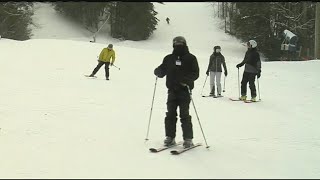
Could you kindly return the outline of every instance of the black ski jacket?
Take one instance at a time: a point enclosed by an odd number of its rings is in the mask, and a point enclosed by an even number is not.
[[[256,48],[252,48],[248,49],[245,55],[244,59],[240,64],[241,66],[245,65],[245,67],[244,71],[247,72],[256,74],[261,72],[261,62],[259,53],[258,53]]]
[[[199,76],[199,68],[196,56],[192,55],[187,49],[186,51],[183,55],[179,56],[174,54],[170,54],[164,57],[162,64],[155,69],[154,72],[155,75],[161,78],[165,76],[166,76],[166,85],[169,90],[179,90],[183,88],[184,87],[180,84],[182,83],[187,84],[191,91],[194,87],[194,82]],[[179,60],[181,63],[181,65],[179,65]]]

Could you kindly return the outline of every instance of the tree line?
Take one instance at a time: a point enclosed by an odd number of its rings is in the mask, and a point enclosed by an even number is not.
[[[51,2],[55,10],[64,16],[79,24],[88,30],[94,33],[98,31],[101,26],[107,24],[110,28],[109,34],[110,32],[111,37],[124,40],[134,40],[136,41],[148,39],[155,29],[159,20],[156,17],[157,13],[154,9],[153,3],[149,2],[83,2],[85,1],[77,2]],[[32,36],[29,25],[33,24],[32,19],[33,12],[32,3],[14,2],[0,2],[0,36],[17,40],[24,40],[28,39]]]
[[[238,38],[243,41],[247,41],[250,39],[255,39],[259,44],[259,50],[270,60],[274,60],[281,59],[285,52],[281,49],[281,45],[285,39],[284,34],[284,30],[288,30],[298,37],[295,54],[299,60],[314,58],[315,26],[315,11],[316,3],[311,1],[302,1],[300,2],[223,2],[215,3],[215,14],[220,18],[224,20],[225,32],[230,34]]]
[[[29,25],[33,24],[31,18],[33,14],[33,3],[29,2],[0,2],[0,36],[3,37],[11,39],[20,40],[26,40],[30,38],[31,30],[29,27]]]
[[[284,30],[288,30],[297,35],[298,39],[295,52],[299,58],[308,58],[314,56],[313,52],[315,35],[315,2],[302,1],[300,2],[219,2],[214,3],[215,9],[215,14],[220,18],[224,20],[225,32],[240,39],[244,42],[254,38],[259,44],[259,50],[270,60],[282,58],[284,51],[280,49],[284,39]],[[136,41],[148,39],[155,30],[159,20],[156,17],[157,13],[152,2],[123,2],[119,1],[111,2],[87,2],[83,1],[79,2],[67,2],[60,1],[56,2],[51,2],[57,12],[73,21],[78,23],[94,34],[101,29],[102,25],[110,29],[100,34],[107,33],[112,37],[123,40],[132,40]],[[33,6],[33,2],[0,2],[0,35],[6,38],[18,40],[24,40],[28,39],[32,36],[30,28],[32,24]]]

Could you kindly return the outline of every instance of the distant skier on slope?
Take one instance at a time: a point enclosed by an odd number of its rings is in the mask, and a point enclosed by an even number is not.
[[[258,53],[256,48],[257,46],[257,42],[253,40],[248,40],[247,45],[248,49],[242,62],[236,65],[237,69],[245,65],[245,67],[241,83],[241,95],[240,100],[246,100],[247,96],[246,97],[247,91],[247,84],[249,81],[249,85],[251,92],[251,99],[252,101],[256,101],[256,96],[257,96],[256,92],[255,81],[255,77],[256,75],[258,79],[259,78],[261,77],[261,62],[259,53]]]
[[[193,146],[193,129],[191,120],[191,116],[189,114],[189,105],[191,101],[189,90],[191,91],[194,87],[194,82],[199,76],[199,68],[196,56],[195,56],[189,52],[187,44],[185,38],[181,36],[173,38],[173,52],[164,57],[162,64],[155,69],[154,73],[157,77],[162,78],[166,75],[166,85],[168,89],[167,106],[167,111],[165,119],[165,133],[166,137],[164,141],[164,146],[169,146],[175,144],[177,116],[177,108],[179,105],[180,114],[180,118],[184,141],[183,145],[185,148]]]
[[[103,48],[103,50],[101,52],[98,60],[98,64],[89,77],[94,77],[94,76],[99,70],[104,64],[105,66],[105,74],[106,80],[109,80],[109,65],[113,66],[113,64],[115,60],[115,52],[113,48],[113,44],[109,44],[107,48]]]
[[[166,18],[167,24],[170,24],[170,19],[168,17]]]
[[[225,59],[223,55],[221,53],[221,47],[219,46],[214,46],[214,50],[212,55],[210,56],[209,63],[206,73],[207,76],[209,76],[209,71],[210,73],[210,96],[216,97],[221,97],[221,81],[222,67],[220,66],[223,66],[224,70],[224,75],[227,76],[227,69]],[[216,81],[217,89],[217,96],[215,94],[215,83]]]

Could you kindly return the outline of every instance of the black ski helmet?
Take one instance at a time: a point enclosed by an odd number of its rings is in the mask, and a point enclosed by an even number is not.
[[[221,47],[219,46],[214,46],[214,52],[216,52],[216,49],[221,49]]]
[[[186,40],[183,36],[178,36],[174,38],[173,41],[173,46],[176,45],[180,45],[178,44],[182,45],[180,44],[187,45]]]
[[[108,47],[110,49],[114,48],[113,47],[113,44],[109,44]]]

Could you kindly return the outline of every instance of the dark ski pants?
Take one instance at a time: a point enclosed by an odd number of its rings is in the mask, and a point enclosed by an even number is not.
[[[97,66],[95,68],[92,73],[92,75],[95,75],[104,64],[105,66],[105,76],[108,80],[109,76],[109,66],[110,62],[106,62],[98,61],[99,62]]]
[[[179,112],[183,135],[183,139],[193,139],[193,131],[192,126],[191,117],[189,114],[189,105],[191,101],[190,96],[190,95],[187,88],[186,88],[181,89],[176,91],[172,90],[168,90],[167,105],[167,110],[165,120],[165,134],[170,137],[175,138],[176,134],[177,112],[177,107],[179,107],[180,113]]]
[[[244,72],[243,75],[241,83],[241,95],[244,96],[247,94],[247,84],[249,81],[249,86],[251,93],[251,97],[256,97],[256,93],[255,80],[256,74],[254,73]]]

